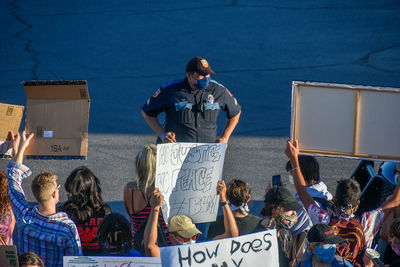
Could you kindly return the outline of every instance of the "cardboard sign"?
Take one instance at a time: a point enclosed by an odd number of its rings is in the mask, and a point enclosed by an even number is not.
[[[292,91],[292,111],[291,140],[299,139],[300,153],[378,160],[400,160],[400,140],[398,136],[400,129],[400,88],[375,87],[354,85],[301,82],[293,82]]]
[[[26,122],[26,129],[27,133],[34,133],[35,135],[25,153],[29,158],[52,159],[86,159],[88,142],[88,131],[90,100],[86,81],[33,81],[24,83],[27,99]]]
[[[270,267],[274,267],[279,266],[278,245],[276,235],[276,230],[271,230],[252,234],[240,236],[235,238],[230,238],[188,245],[173,246],[160,248],[161,254],[161,261],[163,266],[177,266],[182,267],[189,266],[193,267],[197,266],[228,267],[232,266],[249,267],[257,266]]]
[[[163,215],[166,222],[172,217],[176,215],[183,214],[189,216],[195,224],[196,223],[215,221],[217,217],[219,196],[216,193],[216,186],[222,175],[226,147],[225,143],[171,143],[157,145],[157,161],[155,186],[159,188],[164,197],[162,208]]]
[[[8,137],[8,133],[12,130],[16,134],[19,130],[20,124],[22,119],[24,108],[23,106],[4,104],[0,103],[0,158],[12,158],[12,146],[11,142]]]
[[[17,267],[19,266],[18,261],[18,256],[16,246],[2,245],[0,245],[0,266],[5,267]]]
[[[63,267],[161,267],[161,262],[160,258],[146,257],[114,257],[98,256],[100,257],[94,256],[63,256]]]

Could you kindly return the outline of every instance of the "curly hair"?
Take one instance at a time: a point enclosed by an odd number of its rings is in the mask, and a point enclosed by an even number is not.
[[[80,166],[72,171],[68,177],[64,185],[65,189],[69,195],[69,200],[64,203],[64,205],[59,209],[66,212],[75,223],[82,223],[92,216],[95,213],[103,209],[105,214],[112,212],[108,205],[104,203],[101,194],[100,181],[93,173],[90,169],[84,166]]]
[[[8,192],[8,177],[6,173],[2,171],[0,171],[0,219],[10,208],[10,202]]]
[[[236,206],[240,206],[248,201],[250,196],[250,185],[241,180],[237,179],[232,179],[229,183],[227,189],[227,197],[230,203],[231,203]]]

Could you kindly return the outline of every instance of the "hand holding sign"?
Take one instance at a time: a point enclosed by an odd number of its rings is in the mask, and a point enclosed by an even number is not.
[[[158,188],[155,188],[155,189],[152,194],[150,198],[150,204],[151,208],[159,210],[164,200],[164,196],[161,193]]]
[[[285,153],[289,159],[290,160],[297,160],[299,152],[299,149],[298,140],[295,140],[292,145],[289,139],[287,142],[287,146],[285,150]]]
[[[217,193],[220,197],[220,201],[223,202],[225,202],[227,198],[226,197],[226,190],[227,190],[225,182],[222,180],[220,181],[218,181],[217,188]]]

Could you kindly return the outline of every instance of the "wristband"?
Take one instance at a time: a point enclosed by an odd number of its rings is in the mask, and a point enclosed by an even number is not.
[[[293,171],[299,168],[297,167],[293,168],[289,171]]]
[[[221,202],[221,206],[224,206],[229,204],[228,201],[223,201],[225,202]]]
[[[161,134],[160,139],[162,140],[164,136],[166,133],[165,131]]]

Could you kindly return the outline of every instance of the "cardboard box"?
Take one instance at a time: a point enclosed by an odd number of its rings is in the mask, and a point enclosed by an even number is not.
[[[16,246],[4,245],[0,245],[0,266],[5,267],[17,267],[19,266],[18,261],[18,256]]]
[[[5,104],[0,103],[0,158],[12,158],[12,147],[11,140],[9,136],[9,132],[12,131],[16,134],[19,130],[20,124],[23,116],[24,106]]]
[[[26,111],[26,132],[35,134],[34,138],[24,154],[30,158],[49,159],[86,159],[87,155],[88,139],[88,127],[89,119],[90,99],[86,81],[32,81],[24,83],[27,100]]]

